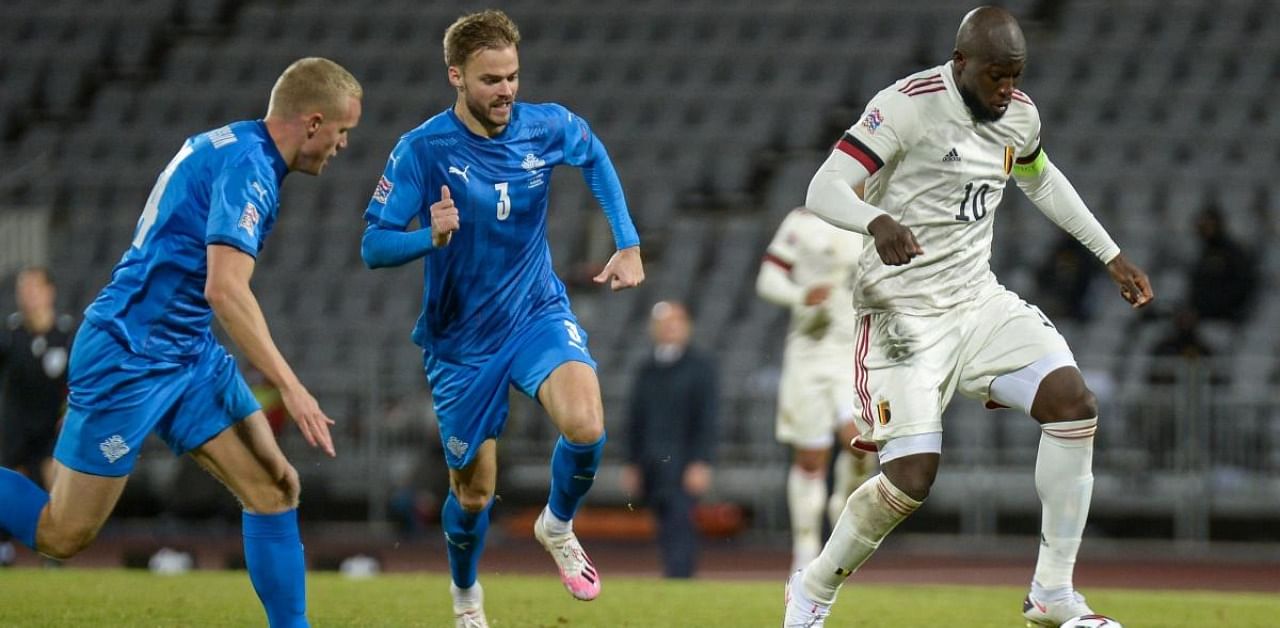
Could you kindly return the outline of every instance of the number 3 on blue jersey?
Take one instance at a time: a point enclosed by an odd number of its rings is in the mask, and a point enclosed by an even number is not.
[[[508,193],[509,182],[504,182],[494,184],[495,190],[499,192],[499,197],[497,205],[497,220],[504,221],[509,217],[511,208],[511,200]]]
[[[172,175],[182,161],[192,154],[194,149],[191,143],[187,142],[171,160],[159,176],[147,200],[137,225],[135,237],[132,242],[132,248],[141,248],[149,231],[155,223],[162,198]]]

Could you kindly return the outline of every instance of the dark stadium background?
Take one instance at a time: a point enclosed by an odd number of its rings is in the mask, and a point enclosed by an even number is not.
[[[279,345],[337,424],[338,459],[324,460],[288,425],[281,442],[303,477],[303,532],[316,567],[332,567],[347,553],[368,552],[399,568],[440,568],[444,556],[434,518],[445,483],[418,351],[407,339],[421,298],[420,266],[372,273],[359,262],[361,215],[395,138],[453,102],[441,57],[441,32],[457,15],[490,4],[391,0],[381,2],[192,0],[5,0],[0,13],[0,310],[12,311],[12,271],[27,263],[49,264],[60,282],[59,308],[78,314],[104,283],[126,244],[155,176],[187,136],[236,119],[260,117],[274,77],[298,56],[327,55],[348,67],[365,85],[364,117],[346,150],[319,179],[295,175],[285,185],[280,219],[253,281]],[[1027,31],[1030,57],[1024,84],[1044,119],[1044,146],[1130,257],[1150,271],[1159,302],[1151,313],[1131,313],[1093,260],[1063,269],[1049,264],[1063,237],[1019,192],[1010,191],[1000,209],[992,266],[1005,284],[1046,309],[1067,337],[1102,404],[1093,509],[1081,563],[1122,555],[1280,562],[1280,253],[1275,247],[1280,190],[1275,177],[1280,145],[1280,6],[1264,0],[1173,1],[1015,0],[1008,3]],[[575,172],[555,176],[549,229],[552,251],[599,363],[612,442],[589,504],[599,542],[647,556],[644,520],[617,486],[627,384],[648,349],[645,318],[652,302],[666,298],[690,302],[697,319],[696,343],[718,355],[724,380],[718,467],[708,518],[711,558],[756,548],[764,570],[786,567],[785,449],[772,440],[775,392],[787,314],[754,295],[754,277],[762,250],[784,213],[802,201],[809,177],[874,92],[906,73],[945,61],[967,2],[724,1],[523,0],[498,3],[522,28],[521,100],[562,102],[588,119],[613,155],[643,241],[648,279],[640,289],[612,295],[587,281],[612,252],[606,223]],[[907,552],[1031,556],[1039,509],[1031,477],[1038,432],[1027,418],[960,399],[949,410],[943,472],[928,504],[891,540]],[[161,546],[186,547],[210,567],[236,556],[236,504],[226,492],[155,442],[148,446],[112,522],[83,562],[139,564]],[[1219,207],[1247,267],[1238,287],[1253,295],[1221,319],[1200,318],[1197,334],[1213,354],[1195,360],[1153,357],[1153,348],[1172,331],[1176,313],[1198,300],[1191,278],[1201,251],[1194,222],[1210,204]],[[519,398],[500,448],[499,534],[490,551],[516,557],[526,545],[528,515],[544,501],[553,428],[534,405]]]

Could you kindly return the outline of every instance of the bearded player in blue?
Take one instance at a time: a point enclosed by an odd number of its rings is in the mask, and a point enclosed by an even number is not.
[[[17,473],[0,468],[0,527],[42,554],[62,559],[76,555],[94,539],[120,497],[147,434],[155,432],[178,454],[189,454],[228,487],[242,503],[245,561],[271,627],[306,627],[305,562],[297,524],[298,475],[282,453],[261,410],[228,352],[215,340],[210,327],[214,315],[245,356],[281,390],[284,403],[308,441],[334,456],[329,420],[274,345],[249,282],[256,258],[277,217],[279,185],[290,170],[318,175],[330,158],[347,145],[348,132],[360,120],[362,88],[346,69],[324,58],[306,58],[293,63],[275,82],[265,119],[238,122],[188,138],[156,180],[127,251],[112,272],[112,279],[86,311],[70,357],[68,411],[55,450],[55,480],[48,494]]]
[[[542,404],[561,433],[552,455],[550,501],[535,523],[535,535],[554,557],[566,588],[576,599],[593,600],[600,592],[600,578],[572,531],[573,514],[593,482],[605,442],[601,394],[586,336],[570,308],[563,284],[553,272],[546,233],[548,187],[552,168],[563,163],[578,167],[609,220],[617,250],[596,280],[618,290],[638,285],[644,279],[638,237],[629,217],[618,177],[603,146],[583,120],[557,104],[517,104],[519,32],[510,19],[498,10],[462,16],[445,32],[444,45],[449,80],[457,91],[456,104],[403,136],[393,151],[365,215],[368,224],[361,253],[369,267],[395,266],[425,256],[424,307],[412,337],[421,346],[453,489],[443,506],[443,524],[452,572],[454,609],[458,626],[486,626],[476,568],[483,547],[496,480],[496,441],[507,419],[509,384]],[[406,231],[415,218],[423,228]]]

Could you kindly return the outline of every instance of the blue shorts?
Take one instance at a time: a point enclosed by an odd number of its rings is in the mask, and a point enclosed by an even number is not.
[[[53,456],[64,465],[82,473],[113,477],[128,475],[133,468],[146,436],[154,431],[178,456],[199,447],[227,428],[261,409],[237,368],[235,359],[219,344],[211,340],[203,351],[188,362],[162,361],[135,354],[106,331],[88,322],[81,326],[73,343],[68,376],[69,393],[68,410]]]
[[[472,463],[480,444],[501,434],[508,417],[508,386],[513,385],[536,402],[539,386],[559,365],[572,361],[583,362],[594,369],[596,365],[587,348],[587,335],[570,313],[558,313],[528,322],[494,353],[481,359],[464,363],[454,363],[424,354],[424,368],[432,390],[433,403],[439,425],[439,432],[448,467],[461,470]]]

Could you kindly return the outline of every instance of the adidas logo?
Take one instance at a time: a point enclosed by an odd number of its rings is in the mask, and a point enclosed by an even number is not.
[[[961,158],[954,146],[942,159],[943,162],[957,162],[961,161]]]

